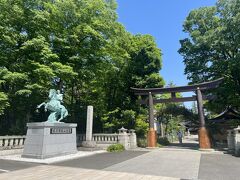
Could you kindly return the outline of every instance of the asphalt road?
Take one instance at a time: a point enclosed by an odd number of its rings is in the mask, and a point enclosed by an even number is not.
[[[133,158],[144,154],[148,152],[149,151],[122,151],[124,152],[116,153],[106,153],[96,154],[92,156],[83,157],[78,159],[71,160],[57,163],[55,163],[52,165],[65,166],[78,168],[95,169],[100,170],[108,167],[122,162]]]
[[[24,162],[15,161],[3,160],[0,159],[0,173],[2,173],[18,170],[27,168],[32,167],[40,165],[39,164]]]

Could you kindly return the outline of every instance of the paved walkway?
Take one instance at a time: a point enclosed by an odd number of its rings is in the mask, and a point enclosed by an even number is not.
[[[183,150],[187,149],[194,150],[198,151],[199,150],[198,135],[191,135],[190,137],[186,137],[183,139],[183,143],[182,144],[178,144],[180,143],[176,141],[177,142],[171,143],[168,147],[168,148],[179,149],[185,149]]]
[[[239,180],[240,178],[240,169],[239,171],[240,165],[240,159],[239,157],[235,157],[231,155],[227,154],[202,154],[201,157],[200,165],[199,174],[198,178],[202,180]]]
[[[235,180],[240,179],[240,171],[238,170],[240,166],[240,162],[239,158],[220,152],[213,152],[209,153],[198,151],[196,147],[196,142],[194,138],[184,140],[185,145],[180,145],[176,143],[169,147],[152,150],[145,150],[147,149],[132,151],[127,151],[120,153],[108,153],[96,154],[92,156],[84,157],[48,165],[44,165],[31,163],[0,160],[0,180],[10,179],[16,180],[20,179],[29,180],[35,179],[39,180],[52,179],[109,179],[158,179],[163,180],[180,179],[191,180],[189,179],[212,180]],[[192,146],[186,146],[187,143],[190,143],[193,142]]]
[[[198,176],[198,172],[200,161],[200,153],[193,152],[177,151],[172,151],[156,150],[146,154],[123,162],[109,167],[104,170],[123,172],[131,172],[139,174],[148,174],[160,176],[166,176],[179,178],[186,179],[196,179]]]
[[[9,179],[14,180],[51,180],[70,180],[74,179],[95,180],[101,180],[106,179],[120,180],[124,179],[125,180],[132,180],[130,179],[138,180],[142,179],[157,180],[179,180],[179,178],[174,178],[157,176],[149,175],[145,175],[130,173],[110,172],[110,171],[86,169],[58,166],[43,165],[45,166],[32,167],[32,168],[16,171],[9,173],[5,173],[0,175],[0,179],[3,180]]]

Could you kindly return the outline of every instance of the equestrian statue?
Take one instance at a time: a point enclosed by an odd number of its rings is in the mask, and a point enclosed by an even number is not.
[[[50,89],[48,99],[49,97],[49,101],[48,102],[44,102],[37,106],[37,109],[41,108],[44,104],[44,107],[45,111],[50,111],[50,116],[49,114],[47,121],[45,122],[52,122],[50,123],[58,122],[62,121],[64,118],[68,116],[68,112],[66,108],[61,104],[63,101],[63,93],[62,95],[58,89],[57,91],[54,89]]]

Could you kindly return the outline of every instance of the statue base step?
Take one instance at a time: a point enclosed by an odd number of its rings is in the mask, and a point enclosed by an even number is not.
[[[69,154],[73,154],[77,152],[76,137],[76,130],[77,124],[63,123],[56,123],[43,122],[39,123],[28,123],[27,126],[28,128],[23,152],[22,157],[27,158],[43,159]]]
[[[99,147],[95,146],[97,147],[78,147],[78,150],[81,151],[95,151],[106,150],[103,148]]]
[[[96,147],[96,142],[94,141],[83,141],[82,144],[82,146],[88,148],[92,148]]]
[[[209,149],[203,148],[199,148],[199,151],[208,152],[214,152],[215,150],[211,148]]]

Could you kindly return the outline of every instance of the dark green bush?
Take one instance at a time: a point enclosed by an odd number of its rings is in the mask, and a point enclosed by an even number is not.
[[[108,146],[107,151],[110,152],[120,152],[125,150],[124,146],[121,144],[115,144]]]
[[[165,137],[158,137],[157,142],[159,144],[165,146],[170,144],[169,140]]]

